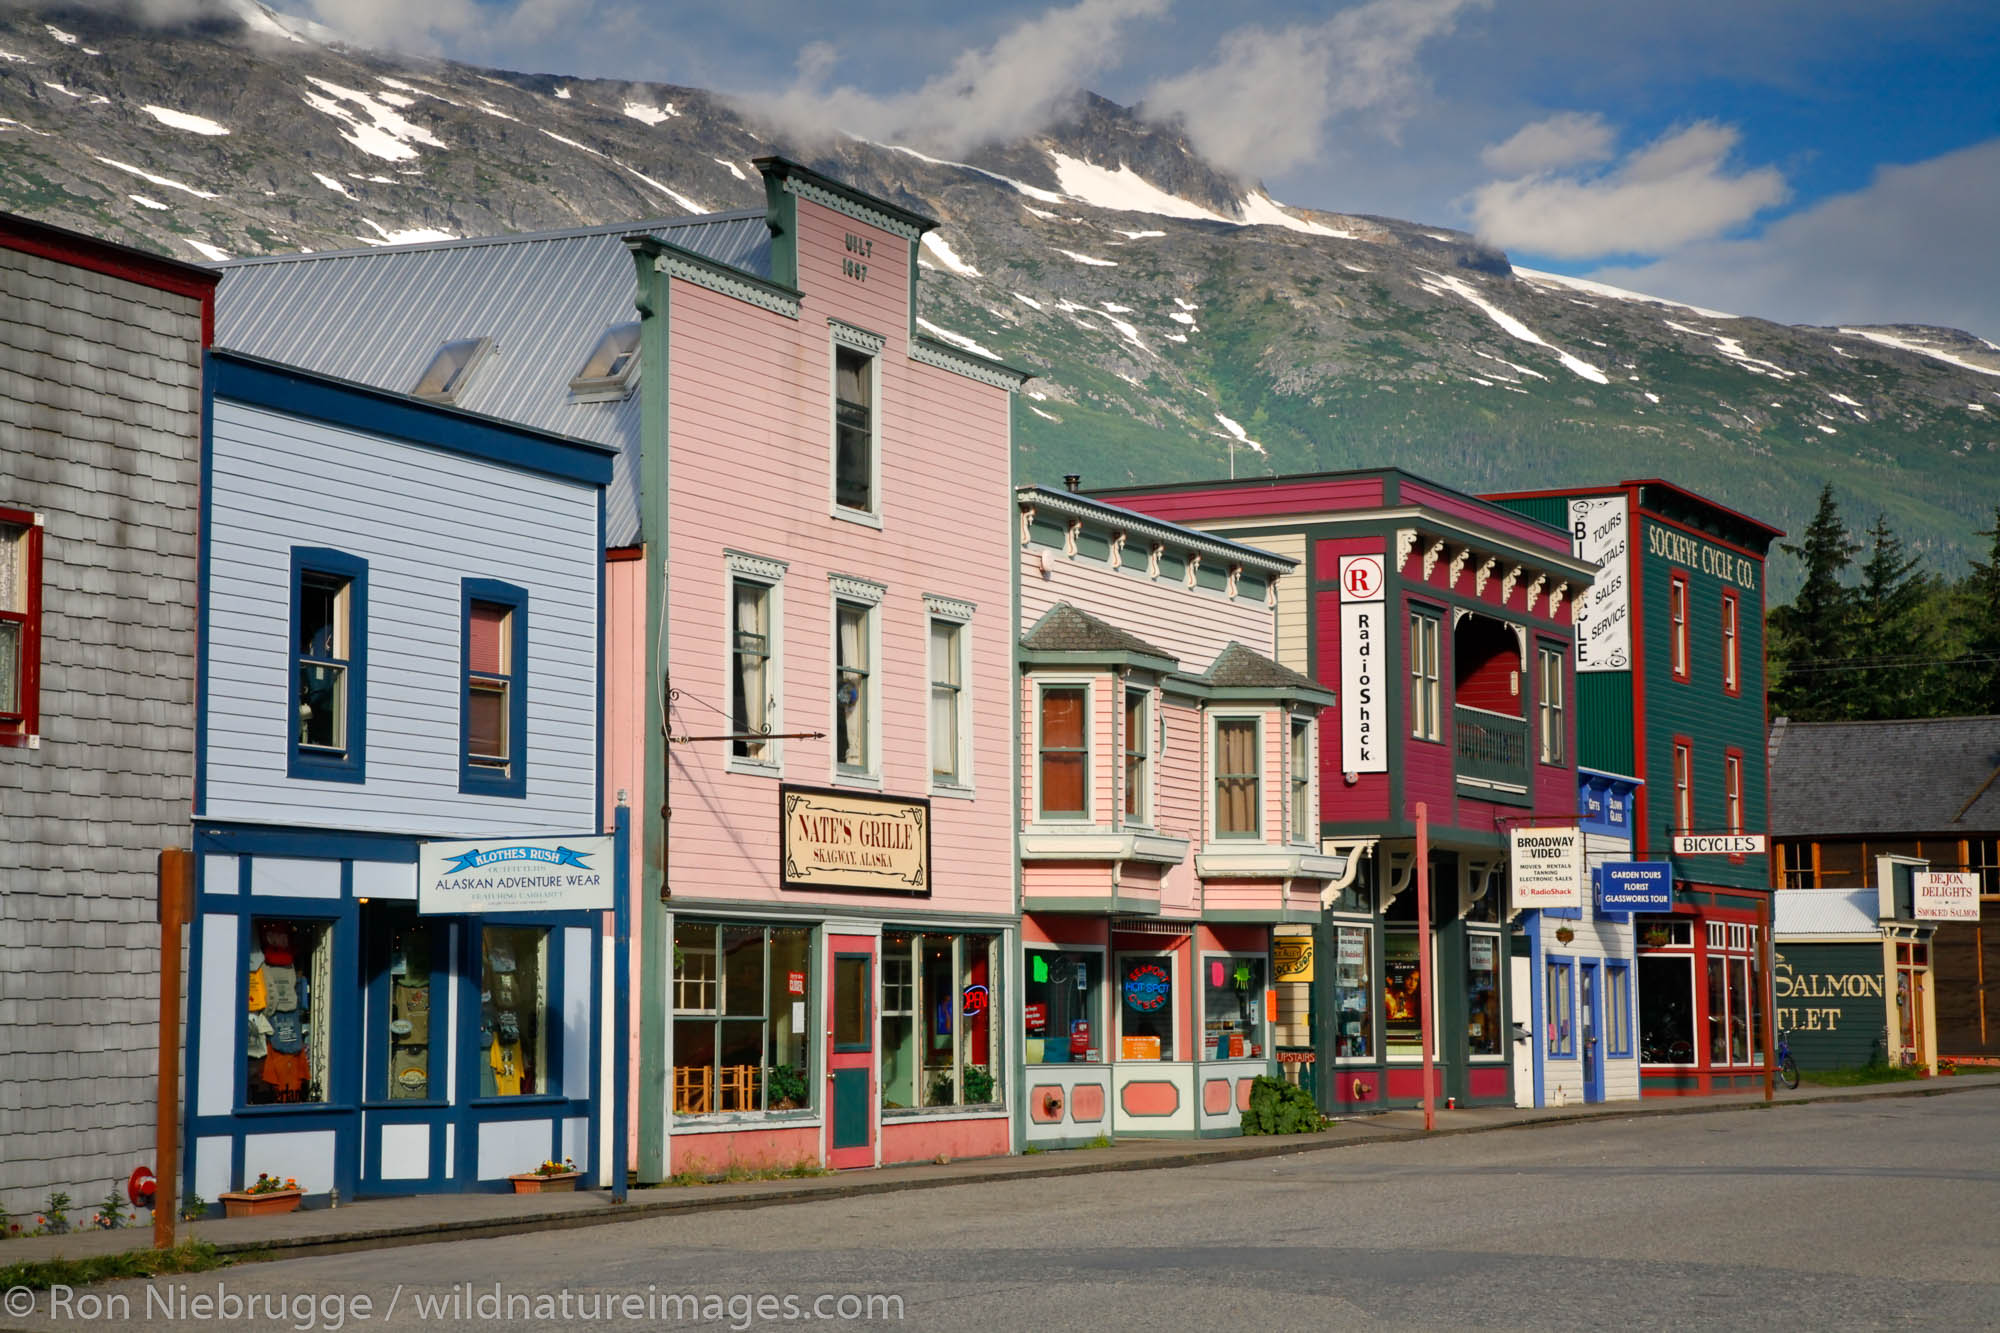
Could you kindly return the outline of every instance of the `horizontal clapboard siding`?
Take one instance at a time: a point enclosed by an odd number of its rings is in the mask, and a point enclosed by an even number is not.
[[[205,818],[416,834],[588,829],[594,821],[597,783],[598,495],[596,489],[226,401],[215,403],[211,473],[209,636]],[[367,763],[365,783],[349,784],[286,778],[291,550],[296,546],[331,548],[368,562]],[[528,590],[527,799],[459,794],[460,584],[467,577],[502,580]]]

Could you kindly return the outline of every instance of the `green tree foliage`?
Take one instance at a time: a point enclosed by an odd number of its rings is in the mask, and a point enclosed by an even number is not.
[[[1823,486],[1816,513],[1799,543],[1781,543],[1781,551],[1803,562],[1805,576],[1792,605],[1773,610],[1768,617],[1783,670],[1771,687],[1773,711],[1803,721],[1833,720],[1846,716],[1848,685],[1843,672],[1831,669],[1845,661],[1854,617],[1854,595],[1843,579],[1861,545],[1854,542],[1843,523],[1830,481]]]
[[[1920,558],[1905,554],[1904,544],[1889,526],[1886,515],[1879,515],[1867,533],[1869,555],[1859,568],[1859,584],[1850,603],[1853,611],[1848,647],[1852,659],[1844,688],[1846,715],[1855,719],[1911,717],[1931,705],[1941,672],[1938,660],[1939,618],[1931,613],[1935,581],[1919,571]]]
[[[1994,507],[1992,528],[1979,534],[1991,540],[1986,561],[1973,561],[1971,572],[1958,588],[1953,624],[1967,660],[1959,678],[1958,701],[1962,712],[1974,714],[2000,714],[2000,505]]]

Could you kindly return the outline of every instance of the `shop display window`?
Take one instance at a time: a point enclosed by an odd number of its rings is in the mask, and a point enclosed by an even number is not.
[[[1026,952],[1024,995],[1026,1045],[1025,1062],[1031,1065],[1102,1061],[1101,1001],[1105,958],[1097,951],[1030,947]]]
[[[1421,1058],[1423,1051],[1421,1027],[1421,997],[1419,987],[1419,945],[1415,931],[1389,930],[1384,934],[1384,997],[1386,1054],[1392,1058]]]
[[[1473,1057],[1493,1057],[1501,1054],[1501,1009],[1498,965],[1499,937],[1495,934],[1469,932],[1467,936],[1467,1051]]]
[[[1265,1024],[1265,998],[1269,961],[1264,956],[1208,955],[1201,960],[1203,1018],[1202,1059],[1264,1059],[1266,1039]]]
[[[1177,1059],[1174,1042],[1177,995],[1174,958],[1171,954],[1122,954],[1118,960],[1117,1032],[1119,1058],[1128,1061]]]
[[[1688,955],[1641,956],[1637,959],[1640,1006],[1641,1056],[1643,1063],[1689,1065],[1695,1064],[1693,958]]]
[[[329,1098],[330,1010],[334,927],[331,921],[258,916],[250,921],[247,965],[245,1051],[247,1060],[246,1101],[252,1105],[325,1103]]]
[[[362,909],[369,978],[386,977],[386,1008],[370,1018],[370,1084],[381,1088],[379,1095],[391,1101],[445,1100],[442,1059],[433,1061],[433,1054],[445,1044],[444,1012],[437,1012],[438,1031],[433,1036],[433,978],[444,957],[444,926],[418,916],[413,907],[376,903]]]
[[[1546,1034],[1546,1050],[1549,1057],[1562,1058],[1574,1057],[1577,1051],[1576,1017],[1573,962],[1565,959],[1548,959],[1545,965],[1544,1017]]]
[[[1608,964],[1606,969],[1605,1000],[1607,1055],[1615,1058],[1632,1055],[1630,1001],[1630,970],[1626,965],[1614,962]]]
[[[812,932],[806,928],[677,921],[671,994],[674,998],[672,1104],[675,1114],[682,1116],[810,1109],[813,1104],[810,1047]]]
[[[1367,927],[1339,925],[1335,929],[1335,965],[1332,1002],[1336,1025],[1333,1043],[1335,1059],[1368,1059],[1376,1054],[1371,983],[1370,931]]]
[[[889,1109],[994,1105],[1001,1100],[992,1007],[999,937],[986,934],[888,932],[883,935],[881,1038],[883,1107]]]
[[[488,925],[481,928],[480,1096],[501,1097],[540,1095],[556,1091],[552,1077],[548,980],[549,927]]]

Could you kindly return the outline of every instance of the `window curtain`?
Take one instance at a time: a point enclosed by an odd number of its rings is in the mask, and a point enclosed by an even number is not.
[[[866,640],[866,614],[858,609],[842,608],[839,618],[838,635],[837,703],[840,734],[837,739],[839,762],[848,767],[863,768],[867,767],[866,714],[867,679]]]
[[[1223,722],[1218,724],[1217,787],[1218,819],[1217,826],[1220,833],[1257,833],[1257,781],[1256,726],[1254,722]]]
[[[740,733],[764,731],[768,724],[768,590],[752,584],[737,583],[734,591],[735,647],[734,715],[733,729]],[[747,741],[738,743],[737,753],[756,758],[763,758],[764,742]]]
[[[1051,690],[1042,694],[1041,777],[1040,786],[1041,808],[1044,813],[1083,813],[1085,809],[1085,773],[1084,696],[1081,690]]]
[[[948,622],[932,621],[930,636],[930,653],[932,677],[931,702],[931,720],[932,770],[934,777],[952,779],[958,778],[960,670],[959,637],[960,627]]]

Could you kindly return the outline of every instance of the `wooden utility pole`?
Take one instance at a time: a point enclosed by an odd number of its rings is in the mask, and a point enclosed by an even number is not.
[[[1433,1033],[1434,1016],[1429,972],[1431,884],[1428,863],[1428,820],[1427,803],[1420,802],[1415,805],[1418,938],[1417,977],[1420,996],[1420,1037],[1422,1044],[1422,1102],[1426,1131],[1435,1130],[1434,1062]]]
[[[158,1250],[174,1247],[179,1193],[177,1187],[179,1152],[178,1140],[180,1033],[182,994],[182,928],[191,915],[192,855],[186,850],[171,848],[160,851],[158,863],[158,915],[161,928],[159,982],[160,991],[155,1184],[153,1211],[153,1244]]]

